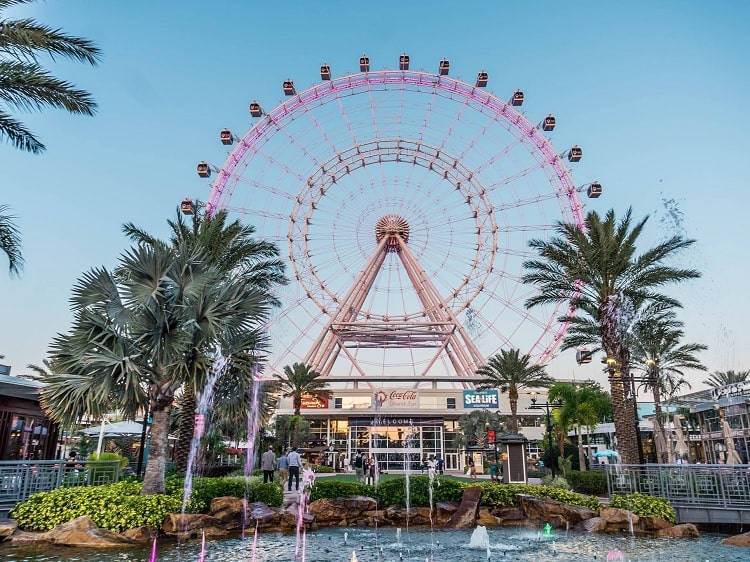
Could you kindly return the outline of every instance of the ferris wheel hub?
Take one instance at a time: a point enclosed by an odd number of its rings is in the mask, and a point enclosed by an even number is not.
[[[410,229],[409,224],[404,218],[396,214],[390,214],[382,217],[377,221],[375,228],[375,234],[378,245],[385,238],[390,238],[386,243],[386,252],[396,252],[400,251],[400,244],[408,242]]]

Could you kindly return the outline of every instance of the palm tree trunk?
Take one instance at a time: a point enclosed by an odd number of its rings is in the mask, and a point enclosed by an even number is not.
[[[141,495],[160,494],[165,494],[165,473],[168,454],[169,414],[172,402],[171,397],[156,394],[158,398],[154,399],[152,406],[152,424],[150,430],[149,451],[144,478],[141,490]]]
[[[578,423],[576,427],[577,433],[577,439],[579,459],[579,471],[586,471],[586,460],[584,452],[582,430],[582,426]]]
[[[658,384],[658,380],[652,379],[650,382],[654,400],[654,411],[655,419],[658,421],[664,435],[666,437],[664,430],[664,425],[662,425],[662,410],[660,400],[660,390]],[[667,451],[662,451],[659,462],[664,463],[668,462],[668,457],[669,455]]]
[[[518,434],[518,424],[517,411],[518,397],[516,392],[515,398],[511,397],[510,398],[511,418],[510,429],[511,434]]]
[[[197,406],[197,398],[192,385],[186,384],[183,388],[182,412],[180,420],[178,438],[175,451],[175,459],[177,472],[186,472],[188,468],[188,460],[194,434],[195,426],[195,414]]]

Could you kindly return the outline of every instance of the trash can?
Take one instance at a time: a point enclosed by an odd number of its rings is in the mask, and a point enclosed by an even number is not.
[[[502,459],[502,483],[527,483],[526,460],[526,447],[527,439],[520,435],[511,434],[502,436],[499,440]]]

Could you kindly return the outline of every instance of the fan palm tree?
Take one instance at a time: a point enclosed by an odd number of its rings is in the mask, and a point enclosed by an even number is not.
[[[619,449],[624,463],[637,464],[640,460],[634,408],[628,407],[625,381],[629,380],[631,354],[626,336],[633,313],[647,306],[680,307],[679,301],[657,291],[664,285],[699,277],[697,270],[669,267],[664,261],[693,244],[694,241],[676,235],[638,255],[636,245],[649,217],[635,223],[630,208],[618,222],[612,209],[603,218],[596,212],[587,213],[584,229],[573,223],[558,223],[555,237],[548,240],[533,239],[529,244],[537,253],[540,259],[527,260],[524,264],[527,271],[522,282],[537,286],[539,292],[525,302],[527,309],[542,304],[568,302],[575,312],[562,318],[565,322],[583,315],[595,324],[601,348],[618,366],[610,380],[615,426]]]
[[[513,434],[518,432],[517,406],[518,404],[519,390],[523,388],[543,388],[549,386],[555,381],[547,375],[543,366],[529,364],[530,358],[529,354],[521,355],[519,349],[512,349],[508,351],[504,350],[488,359],[487,364],[480,367],[475,372],[482,378],[477,385],[479,390],[494,388],[500,389],[502,393],[507,391],[511,410],[510,430]]]
[[[183,245],[189,248],[200,249],[208,259],[208,263],[229,276],[241,276],[266,294],[268,302],[275,305],[279,304],[272,293],[274,287],[288,283],[284,275],[284,264],[279,258],[279,248],[273,243],[255,238],[255,227],[244,225],[237,219],[229,223],[227,211],[219,211],[213,216],[206,215],[204,206],[199,203],[194,214],[187,218],[177,208],[176,219],[167,221],[171,231],[169,243],[174,249]],[[187,386],[183,389],[181,410],[180,423],[175,453],[176,470],[186,471],[195,425],[194,413],[197,408],[197,395],[202,389]],[[125,223],[123,230],[127,237],[138,244],[155,245],[164,243],[131,223]],[[235,380],[239,386],[233,396],[245,396],[243,386],[252,373],[239,373],[236,366],[227,372],[229,380]],[[219,401],[222,406],[227,402]]]
[[[696,354],[707,349],[706,345],[694,343],[679,343],[684,335],[682,328],[684,324],[677,319],[673,310],[652,317],[646,316],[640,319],[633,325],[631,349],[632,366],[645,374],[641,386],[653,394],[656,421],[663,422],[661,403],[662,395],[670,399],[684,387],[689,389],[691,386],[685,377],[685,370],[689,369],[705,371],[706,367],[697,359]],[[671,447],[671,438],[666,440]]]
[[[43,25],[32,19],[7,19],[4,12],[9,8],[24,4],[30,4],[35,0],[0,0],[0,101],[0,139],[8,141],[16,148],[37,154],[45,150],[44,144],[19,121],[11,116],[9,109],[28,111],[50,107],[63,109],[73,114],[93,115],[97,106],[89,93],[53,76],[38,63],[43,54],[54,60],[61,57],[95,66],[101,58],[100,50],[89,40],[65,34],[60,30]]]
[[[720,388],[728,385],[747,381],[750,376],[750,371],[739,371],[729,370],[727,371],[716,371],[709,376],[703,383],[714,388]]]
[[[42,392],[42,404],[55,420],[69,424],[85,414],[99,417],[115,402],[126,416],[149,409],[152,414],[150,456],[141,494],[163,493],[170,411],[178,389],[185,384],[203,388],[212,362],[210,351],[219,347],[225,356],[261,350],[265,344],[259,327],[265,320],[268,308],[262,292],[241,277],[229,279],[221,272],[210,266],[202,253],[182,245],[175,251],[160,245],[140,245],[122,254],[115,274],[101,267],[89,271],[75,284],[71,301],[74,320],[70,331],[53,339],[51,360],[64,374],[52,374]]]
[[[571,383],[556,383],[549,389],[548,398],[549,402],[561,404],[554,411],[555,420],[560,428],[558,434],[560,455],[564,454],[564,441],[570,427],[576,427],[576,432],[580,471],[586,471],[585,451],[583,446],[582,427],[592,428],[611,410],[611,399],[598,385],[594,384],[579,385]]]
[[[14,217],[5,213],[9,210],[8,205],[0,205],[0,249],[6,254],[9,264],[9,272],[11,276],[19,274],[23,264],[23,259],[21,251],[21,238],[19,230],[13,221]]]

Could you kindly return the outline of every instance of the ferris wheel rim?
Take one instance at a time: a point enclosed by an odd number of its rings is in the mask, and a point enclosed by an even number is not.
[[[237,143],[218,172],[206,204],[207,215],[211,216],[220,209],[227,209],[231,193],[224,199],[227,184],[233,176],[241,162],[263,136],[275,128],[283,128],[288,119],[293,119],[296,113],[315,103],[323,104],[333,100],[339,92],[358,88],[411,86],[426,89],[430,88],[437,93],[442,92],[448,97],[457,96],[471,101],[481,108],[492,113],[498,122],[507,125],[510,132],[514,131],[519,141],[536,149],[533,153],[543,155],[542,166],[552,185],[558,184],[559,194],[558,200],[564,195],[567,199],[566,209],[575,224],[580,228],[584,228],[583,210],[569,170],[546,136],[521,113],[517,111],[509,104],[482,89],[456,79],[427,72],[395,70],[382,70],[346,75],[318,84],[292,97],[261,117]],[[559,325],[551,344],[541,353],[539,362],[546,362],[557,347],[569,325],[564,322]],[[545,330],[549,331],[552,327],[551,321]],[[543,336],[543,332],[537,340],[536,347]],[[471,305],[467,302],[462,310]]]

